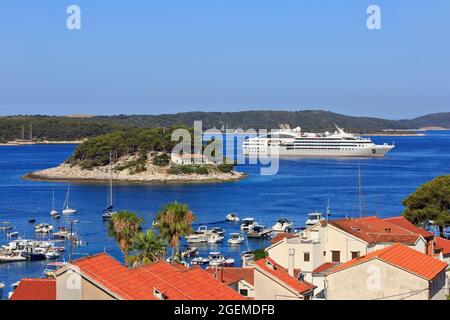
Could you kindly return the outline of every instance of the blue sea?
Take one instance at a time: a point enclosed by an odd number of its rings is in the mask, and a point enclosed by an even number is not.
[[[240,226],[225,222],[226,213],[235,212],[242,218],[253,217],[266,226],[272,226],[278,217],[287,217],[294,221],[295,226],[302,226],[308,213],[316,210],[324,211],[329,202],[331,210],[331,218],[359,216],[358,171],[361,167],[363,191],[364,215],[378,215],[383,217],[399,215],[403,211],[402,200],[422,184],[433,178],[450,172],[450,131],[432,131],[423,136],[405,137],[373,137],[376,143],[391,143],[395,140],[396,148],[383,159],[280,159],[280,169],[278,175],[264,176],[259,174],[260,168],[256,165],[239,165],[237,169],[248,174],[248,178],[241,181],[228,183],[177,185],[114,185],[114,200],[116,208],[134,211],[144,217],[148,227],[164,203],[175,201],[188,203],[197,218],[195,228],[202,224],[225,228],[227,233],[238,232]],[[33,217],[39,222],[46,222],[57,226],[67,226],[72,218],[80,221],[74,226],[80,238],[88,244],[77,248],[74,253],[74,258],[105,251],[122,261],[122,255],[114,241],[108,237],[106,224],[102,222],[101,213],[106,206],[108,197],[108,187],[104,184],[72,184],[70,201],[72,207],[78,208],[78,214],[55,221],[50,218],[52,192],[54,188],[57,210],[61,210],[68,184],[61,182],[42,182],[22,180],[22,176],[29,172],[58,165],[72,154],[75,145],[0,146],[0,221],[10,221],[23,238],[35,238],[34,227],[27,221]],[[5,299],[11,284],[24,277],[42,277],[47,261],[22,263],[0,264],[0,282],[5,282],[6,286],[2,295]],[[232,248],[224,243],[220,245],[207,245],[199,247],[202,257],[212,251],[221,251],[225,256],[235,258],[238,265],[240,251],[262,248],[268,245],[268,240],[249,240],[248,244]],[[7,244],[6,232],[0,232],[0,244]]]

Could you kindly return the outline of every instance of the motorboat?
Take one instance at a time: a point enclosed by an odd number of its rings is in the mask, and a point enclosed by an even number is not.
[[[210,244],[214,244],[222,242],[222,241],[224,238],[225,237],[216,233],[209,233],[207,236],[207,242]]]
[[[188,257],[194,257],[198,255],[198,249],[196,247],[192,247],[188,246],[181,254],[181,255],[183,258]]]
[[[242,218],[242,223],[240,227],[241,231],[245,232],[249,231],[252,227],[257,225],[257,223],[254,218],[244,218],[243,220]]]
[[[51,233],[53,231],[54,227],[48,224],[45,223],[41,223],[35,226],[35,231],[36,233],[40,233],[44,234]]]
[[[248,232],[247,234],[248,238],[260,238],[269,237],[272,231],[272,230],[269,229],[262,226],[257,225],[257,226],[252,227]]]
[[[272,231],[277,232],[289,232],[291,231],[293,226],[293,222],[285,218],[281,218],[277,220],[276,224],[272,227]]]
[[[16,251],[11,254],[7,255],[0,255],[0,263],[1,263],[22,262],[28,260],[30,256],[24,252],[22,251]]]
[[[318,212],[315,212],[308,214],[308,217],[305,224],[308,227],[313,226],[320,222],[320,221],[324,220],[323,215],[323,214]]]
[[[55,208],[55,201],[54,188],[52,191],[52,210],[50,212],[50,216],[55,217],[53,216],[59,215],[59,213]]]
[[[0,231],[6,231],[11,230],[13,226],[12,225],[10,222],[0,222]]]
[[[253,252],[249,251],[246,251],[241,254],[242,263],[242,267],[253,267],[254,265],[254,256]]]
[[[69,204],[70,192],[70,186],[69,184],[68,188],[64,202],[63,206],[62,213],[66,215],[73,214],[77,213],[77,210],[73,208],[70,208]]]
[[[184,260],[179,260],[181,261],[175,261],[179,264],[183,265],[187,267],[189,267],[189,263],[188,262]],[[173,257],[168,257],[166,260],[167,263],[172,263],[173,261]]]
[[[222,266],[225,262],[226,259],[224,257],[220,252],[210,252],[208,257],[209,259],[209,265],[212,266]]]
[[[64,239],[68,238],[70,234],[68,229],[65,227],[61,227],[60,226],[59,231],[53,233],[53,237],[55,238]]]
[[[240,220],[240,218],[238,217],[236,213],[230,213],[226,216],[226,220],[230,222],[233,222],[238,223]]]
[[[48,249],[41,247],[36,247],[38,248],[34,248],[30,254],[30,260],[33,261],[38,261],[45,260],[46,258],[46,254],[48,251]]]
[[[188,243],[207,243],[208,241],[208,237],[207,230],[208,232],[207,226],[199,226],[199,228],[194,233],[187,236],[186,239]]]
[[[52,249],[48,250],[45,254],[45,258],[48,259],[56,259],[60,257],[60,252],[56,250]]]
[[[212,233],[217,234],[221,236],[223,236],[225,234],[225,230],[219,227],[213,227],[213,228],[207,231],[207,233]]]
[[[13,231],[15,232],[11,232],[7,233],[7,237],[10,238],[18,237],[19,236],[19,232],[17,231]]]
[[[191,264],[196,265],[198,265],[209,264],[210,260],[210,258],[208,257],[204,258],[206,257],[196,257],[191,260]]]
[[[62,262],[54,262],[47,264],[47,265],[44,271],[44,274],[46,278],[56,278],[56,272],[67,264],[68,263]]]
[[[242,234],[238,233],[230,233],[229,238],[227,242],[230,245],[237,245],[243,243],[245,241],[245,237]]]

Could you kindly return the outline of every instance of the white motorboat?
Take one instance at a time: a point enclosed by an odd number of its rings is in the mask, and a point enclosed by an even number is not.
[[[17,231],[13,231],[15,232],[11,232],[7,233],[7,237],[10,238],[17,237],[19,236],[19,232]]]
[[[47,265],[44,271],[44,274],[46,278],[56,278],[56,272],[67,264],[66,262],[54,262],[47,264]]]
[[[305,225],[308,227],[313,226],[320,222],[320,221],[324,220],[323,215],[323,214],[318,212],[314,212],[309,214],[308,213],[308,218],[306,221]]]
[[[225,262],[226,259],[224,257],[220,252],[210,252],[209,257],[208,255],[209,261],[209,265],[212,266],[222,266]]]
[[[40,233],[44,234],[51,233],[53,231],[54,227],[48,224],[45,223],[41,223],[35,226],[35,231],[36,233]]]
[[[291,231],[293,226],[293,222],[285,218],[281,218],[277,220],[276,224],[272,227],[272,231],[277,232],[289,232]]]
[[[254,218],[244,218],[240,227],[241,231],[248,232],[252,227],[257,225],[257,223]]]
[[[227,221],[232,222],[238,223],[240,220],[240,219],[237,215],[236,213],[231,213],[226,216]]]
[[[0,231],[6,231],[11,230],[13,226],[12,225],[10,222],[0,222]]]
[[[56,250],[51,249],[49,250],[45,253],[46,260],[47,259],[56,259],[60,257],[60,252]]]
[[[22,251],[17,251],[15,252],[14,252],[9,255],[0,255],[0,263],[1,263],[20,262],[25,261],[28,259],[29,259],[29,255]]]
[[[211,244],[221,243],[224,238],[223,236],[215,233],[209,233],[207,236],[207,242]]]
[[[242,263],[242,267],[253,267],[254,265],[254,256],[253,252],[249,251],[246,251],[241,254]]]
[[[237,245],[243,243],[245,241],[245,237],[242,234],[238,233],[230,233],[228,241],[227,241],[229,245]]]
[[[181,254],[181,255],[183,258],[188,257],[194,257],[198,255],[198,249],[195,247],[190,247],[188,246]]]
[[[188,243],[207,243],[208,241],[207,226],[200,226],[194,233],[187,236],[186,239]]]
[[[208,264],[210,262],[210,258],[208,257],[204,258],[206,257],[196,257],[191,260],[191,263],[195,265],[199,265]]]
[[[248,231],[247,236],[250,238],[262,238],[269,237],[272,231],[271,229],[265,228],[264,226],[256,225],[258,226],[254,226]]]
[[[212,229],[208,230],[207,229],[207,233],[212,233],[217,234],[221,236],[223,236],[225,234],[225,230],[219,227],[213,227]]]
[[[58,215],[59,215],[59,213],[55,208],[55,201],[54,188],[52,191],[52,210],[50,212],[50,216],[54,217]]]
[[[68,185],[68,189],[67,192],[63,206],[62,213],[66,215],[73,214],[77,213],[77,210],[73,208],[70,208],[69,204],[70,192],[70,185]]]

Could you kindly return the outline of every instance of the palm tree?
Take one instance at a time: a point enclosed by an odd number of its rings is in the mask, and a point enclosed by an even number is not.
[[[136,254],[128,257],[127,265],[135,267],[139,265],[145,265],[154,262],[158,261],[163,258],[166,254],[166,243],[152,230],[147,230],[147,232],[140,232],[135,235],[131,240],[132,245],[132,249]]]
[[[124,255],[124,260],[127,265],[128,262],[128,257],[130,249],[132,245],[131,239],[141,230],[141,226],[144,220],[135,213],[127,211],[122,211],[112,215],[109,225],[108,232],[109,236],[115,239]]]
[[[156,220],[155,227],[159,230],[161,237],[169,242],[172,253],[172,262],[175,262],[175,259],[179,259],[180,253],[179,249],[180,245],[180,238],[186,236],[192,232],[192,224],[195,219],[194,214],[189,209],[188,204],[181,204],[177,202],[173,202],[166,205],[158,214]],[[175,256],[174,253],[174,248],[175,250]]]

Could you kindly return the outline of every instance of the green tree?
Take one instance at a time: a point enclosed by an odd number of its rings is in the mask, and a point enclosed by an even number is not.
[[[444,229],[450,224],[450,175],[448,176],[442,176],[438,177],[433,180],[422,185],[412,194],[402,202],[406,208],[403,213],[403,216],[416,225],[420,225],[431,220],[435,225],[439,226],[440,236],[445,237]]]
[[[167,240],[171,248],[171,252],[172,262],[180,258],[180,238],[186,236],[192,232],[192,224],[195,219],[195,215],[190,210],[187,204],[181,204],[177,202],[173,202],[166,205],[157,215],[155,226],[159,231],[162,238]],[[175,254],[173,253],[175,248]]]
[[[136,254],[128,256],[127,265],[135,267],[141,265],[146,265],[158,261],[163,258],[166,254],[166,242],[152,230],[147,230],[147,232],[140,232],[135,235],[131,240],[132,246],[132,251]]]
[[[130,250],[132,246],[132,240],[137,234],[141,229],[142,223],[145,221],[135,213],[127,211],[122,211],[113,215],[109,223],[108,233],[110,237],[114,238],[118,244],[120,249],[124,255],[124,260],[125,264],[128,264],[128,258]]]

